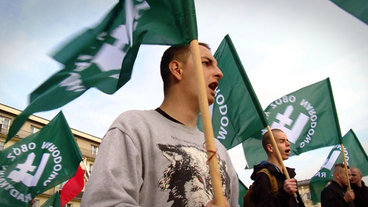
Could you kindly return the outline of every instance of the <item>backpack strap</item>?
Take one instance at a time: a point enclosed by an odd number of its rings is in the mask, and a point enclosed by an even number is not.
[[[262,168],[261,170],[257,172],[257,174],[260,173],[265,173],[268,177],[270,181],[271,187],[271,191],[273,195],[276,195],[278,192],[278,186],[277,181],[275,177],[276,176],[271,175],[271,174],[267,168]]]

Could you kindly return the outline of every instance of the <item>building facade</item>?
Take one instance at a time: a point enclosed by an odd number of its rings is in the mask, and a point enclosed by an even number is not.
[[[12,145],[18,141],[40,130],[41,128],[49,123],[49,120],[37,116],[31,115],[28,120],[22,127],[16,135],[11,140],[4,144],[7,136],[9,128],[16,116],[22,112],[20,110],[4,105],[0,103],[0,151]],[[83,162],[81,162],[81,166],[85,172],[85,183],[87,182],[89,174],[93,170],[93,166],[96,155],[97,155],[99,146],[101,142],[101,138],[96,137],[92,135],[79,131],[75,129],[71,128],[73,134],[83,156]],[[39,207],[49,199],[53,194],[57,192],[62,188],[62,184],[57,186],[46,191],[39,195],[35,198],[36,202],[34,203],[33,207]],[[66,206],[69,207],[79,207],[81,199],[83,195],[83,190],[80,194],[70,201]]]

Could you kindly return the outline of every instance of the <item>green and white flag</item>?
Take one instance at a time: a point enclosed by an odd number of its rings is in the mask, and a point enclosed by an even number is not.
[[[0,206],[5,207],[12,206],[23,207],[28,207],[33,198],[39,194],[73,177],[82,159],[82,155],[62,112],[59,112],[50,122],[39,131],[19,141],[0,152]]]
[[[290,143],[291,155],[298,155],[304,152],[323,147],[335,145],[340,143],[341,135],[340,128],[329,78],[305,87],[279,98],[270,104],[264,111],[268,119],[271,129],[276,128],[283,130],[287,136]],[[263,160],[267,160],[267,156],[261,144],[262,135],[265,130],[259,132],[243,143],[243,147],[248,167],[252,168],[255,164],[259,164]]]
[[[107,94],[113,94],[120,88],[130,79],[135,59],[141,44],[176,45],[189,44],[191,40],[197,39],[197,29],[194,0],[149,0],[141,1],[125,0],[120,0],[116,5],[98,25],[92,29],[88,29],[66,44],[52,57],[66,67],[52,76],[34,91],[30,94],[30,103],[26,109],[15,119],[9,131],[6,142],[12,138],[19,130],[30,115],[37,112],[52,110],[61,107],[80,96],[89,89],[94,87]]]
[[[57,192],[53,194],[45,203],[40,206],[41,207],[61,207],[60,200],[60,196],[59,192]]]
[[[343,157],[341,149],[341,145],[335,145],[331,150],[327,158],[321,168],[311,179],[309,185],[310,190],[311,194],[311,198],[314,203],[320,202],[320,197],[321,193],[324,188],[333,178],[333,168],[335,164],[340,163],[344,163]],[[342,139],[342,143],[343,143],[346,161],[349,167],[358,167],[361,171],[364,176],[368,175],[368,158],[366,153],[352,129],[350,129],[344,136]]]
[[[220,79],[219,84],[215,92],[215,101],[212,107],[212,123],[215,137],[228,149],[230,149],[241,143],[255,133],[268,125],[267,121],[259,102],[234,46],[229,35],[226,35],[219,46],[214,55],[223,74],[223,78]],[[200,129],[202,129],[201,117],[199,117],[197,124]]]
[[[331,0],[332,2],[344,10],[357,18],[366,24],[368,24],[368,2],[364,0],[348,0],[350,1],[342,0]]]

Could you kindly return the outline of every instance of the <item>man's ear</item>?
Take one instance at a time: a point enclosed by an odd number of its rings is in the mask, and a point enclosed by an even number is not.
[[[170,71],[174,77],[178,80],[181,80],[182,76],[182,71],[180,62],[176,60],[174,60],[170,62],[169,67]]]
[[[272,153],[273,151],[273,149],[272,144],[267,144],[266,147],[268,151],[268,152]]]

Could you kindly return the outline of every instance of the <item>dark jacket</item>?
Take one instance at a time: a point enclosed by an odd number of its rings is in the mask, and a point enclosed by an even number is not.
[[[347,203],[344,198],[344,196],[346,189],[340,186],[337,182],[333,181],[331,181],[331,183],[327,186],[325,187],[321,193],[321,206],[324,207],[346,207],[353,206],[352,203],[352,202]]]
[[[355,207],[368,207],[368,188],[362,180],[362,187],[358,187],[357,185],[353,184],[351,184],[351,188],[353,189],[355,196],[354,203]]]
[[[274,165],[266,161],[262,161],[259,165],[254,165],[254,170],[251,176],[251,179],[254,180],[253,187],[253,199],[255,206],[290,207],[304,207],[304,204],[298,192],[297,193],[297,198],[299,203],[297,203],[293,195],[288,194],[283,188],[286,178],[284,174]],[[271,191],[271,186],[270,181],[268,177],[265,173],[259,173],[257,176],[257,172],[264,168],[267,168],[271,174],[271,175],[275,176],[279,189],[277,194],[273,195]],[[296,174],[293,168],[287,168],[290,178],[294,178]]]

